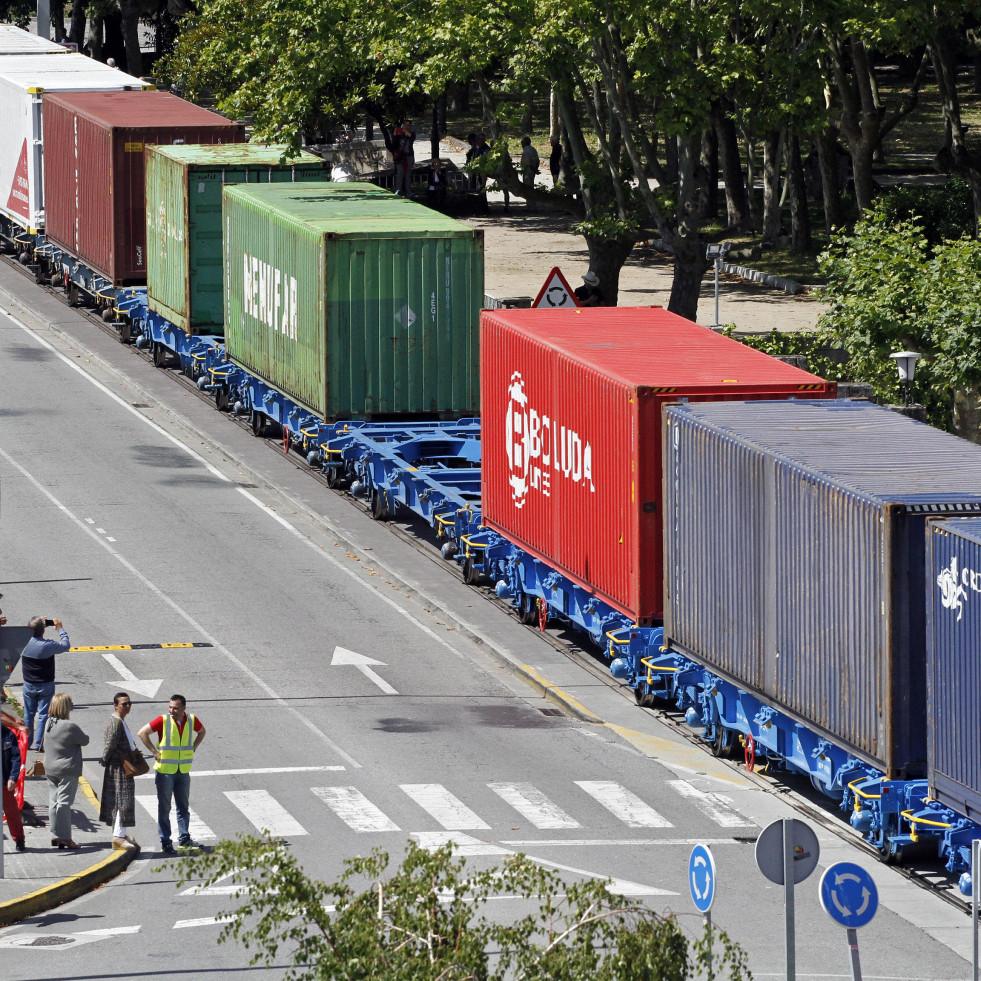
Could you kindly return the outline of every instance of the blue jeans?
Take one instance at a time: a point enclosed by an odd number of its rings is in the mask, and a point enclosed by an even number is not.
[[[170,814],[172,800],[176,807],[178,828],[178,844],[183,845],[191,841],[189,829],[189,805],[190,773],[178,772],[170,774],[156,772],[155,781],[158,803],[158,832],[162,845],[172,843],[172,832]]]
[[[37,684],[29,682],[24,682],[22,693],[23,698],[24,720],[31,743],[31,748],[36,749],[42,743],[49,710],[50,702],[55,692],[55,682]],[[37,719],[37,728],[35,737],[35,715]]]

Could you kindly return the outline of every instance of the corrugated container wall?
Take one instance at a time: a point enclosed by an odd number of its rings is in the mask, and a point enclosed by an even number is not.
[[[44,229],[42,97],[44,93],[67,92],[140,90],[154,87],[136,78],[79,54],[67,53],[62,55],[42,54],[22,54],[0,55],[0,145],[0,211],[19,226],[34,231]]]
[[[146,188],[148,243],[148,296],[150,308],[190,334],[224,332],[222,267],[222,185],[329,180],[321,158],[307,152],[284,163],[285,145],[232,144],[220,146],[147,147]]]
[[[669,406],[665,411],[665,641],[893,777],[926,774],[925,613],[924,603],[925,531],[929,516],[981,512],[981,447],[866,402],[798,402]]]
[[[30,54],[68,54],[68,49],[62,45],[10,25],[2,24],[0,28],[0,56],[7,55]]]
[[[116,285],[145,285],[147,278],[146,212],[144,146],[155,144],[224,144],[245,143],[245,127],[166,92],[89,92],[44,97],[45,140],[59,151],[48,156],[45,169],[46,236]]]
[[[834,397],[834,385],[659,308],[597,308],[576,310],[484,310],[481,321],[482,463],[482,521],[633,620],[647,624],[661,617],[663,606],[661,471],[661,407],[667,401],[791,397]]]
[[[316,186],[225,187],[224,195],[226,282],[226,348],[232,361],[250,370],[322,418],[376,418],[409,414],[443,418],[474,414],[478,407],[478,316],[483,294],[483,233],[370,184],[340,183]]]
[[[981,822],[981,645],[981,519],[935,519],[928,522],[926,571],[928,735],[930,793],[935,799],[977,822]]]

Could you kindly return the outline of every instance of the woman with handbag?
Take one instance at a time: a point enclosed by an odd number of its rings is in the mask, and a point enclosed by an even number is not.
[[[117,849],[138,849],[138,843],[127,834],[127,827],[135,824],[135,793],[134,776],[141,772],[147,772],[149,767],[142,753],[137,751],[133,737],[125,720],[131,709],[131,697],[123,691],[114,695],[114,711],[105,730],[105,746],[100,762],[105,769],[101,799],[100,820],[113,827],[112,848]]]
[[[45,751],[45,774],[48,780],[49,796],[49,816],[52,835],[51,844],[57,848],[74,850],[82,847],[71,838],[71,807],[76,795],[82,771],[82,756],[81,747],[89,744],[89,738],[78,725],[68,720],[74,703],[68,694],[59,693],[52,696],[47,722],[43,736]]]

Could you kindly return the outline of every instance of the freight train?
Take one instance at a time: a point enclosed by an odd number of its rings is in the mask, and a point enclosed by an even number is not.
[[[655,308],[482,312],[482,237],[469,227],[368,185],[329,185],[320,158],[245,143],[242,127],[75,55],[49,49],[0,30],[0,90],[14,92],[0,142],[0,240],[43,282],[66,290],[70,303],[96,306],[121,339],[148,351],[157,365],[175,364],[224,410],[247,418],[255,435],[273,434],[335,487],[363,497],[378,520],[407,508],[429,524],[468,582],[486,584],[527,623],[572,625],[586,636],[643,706],[667,700],[720,756],[740,751],[747,766],[801,772],[835,801],[885,860],[920,840],[935,843],[950,872],[969,872],[970,841],[981,836],[981,715],[976,664],[981,630],[981,448],[869,404],[837,400],[835,385]]]

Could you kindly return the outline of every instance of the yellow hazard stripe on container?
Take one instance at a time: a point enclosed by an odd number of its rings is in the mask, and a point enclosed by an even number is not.
[[[652,387],[649,391],[653,394],[667,394],[674,393],[678,391],[678,387]]]
[[[168,649],[181,648],[209,648],[214,646],[210,643],[200,642],[192,643],[150,643],[146,644],[85,646],[71,647],[69,652],[90,652],[132,650]]]
[[[798,386],[798,391],[807,391],[823,389],[825,386],[822,384],[815,383],[813,384],[803,384]]]

